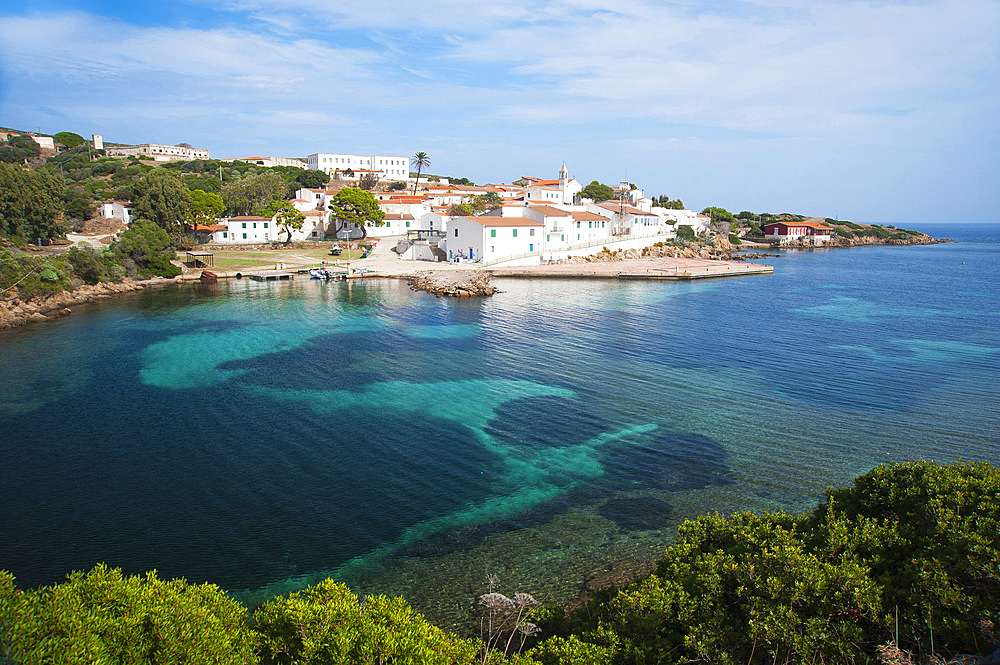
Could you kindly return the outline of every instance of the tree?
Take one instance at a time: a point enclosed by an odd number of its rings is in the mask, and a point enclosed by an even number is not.
[[[388,191],[402,191],[406,189],[406,184],[402,181],[394,181],[388,185]]]
[[[19,164],[23,164],[37,157],[40,153],[40,145],[29,136],[25,135],[13,135],[7,138],[6,144],[0,144],[0,162]]]
[[[282,199],[286,193],[286,185],[283,179],[277,173],[267,172],[241,178],[227,183],[223,186],[222,195],[227,211],[233,215],[244,215],[259,214],[273,199]]]
[[[472,216],[474,213],[472,207],[469,203],[453,204],[449,209],[448,214],[452,216]]]
[[[169,171],[161,169],[154,169],[133,184],[133,213],[135,217],[150,220],[169,233],[182,231],[186,219],[188,219],[191,200],[190,192],[176,175]]]
[[[415,196],[422,170],[431,163],[426,153],[422,151],[417,151],[411,159],[411,168],[416,166],[417,174],[413,189],[413,193]]]
[[[70,149],[77,147],[85,143],[85,139],[81,136],[72,132],[67,132],[63,131],[53,135],[53,139],[57,142],[60,143]]]
[[[377,200],[371,193],[355,188],[343,188],[330,200],[329,207],[336,224],[335,237],[349,222],[355,225],[362,231],[362,238],[367,237],[366,225],[380,226],[384,224],[385,213],[380,207]]]
[[[329,175],[324,171],[309,169],[305,169],[296,175],[295,180],[301,187],[310,188],[317,188],[322,187],[329,182]]]
[[[214,222],[223,214],[225,207],[222,197],[218,194],[212,193],[199,189],[194,189],[190,194],[191,198],[190,209],[192,223],[207,223]]]
[[[289,201],[273,201],[266,211],[266,215],[274,218],[280,232],[286,232],[288,235],[286,239],[285,244],[291,243],[292,230],[301,230],[305,220],[305,216],[291,205]]]
[[[611,200],[615,198],[615,192],[613,188],[607,185],[602,184],[595,180],[581,190],[581,196],[591,199],[596,202]]]
[[[154,276],[173,277],[181,273],[180,269],[170,262],[174,255],[167,232],[156,223],[143,219],[136,219],[112,246],[111,250],[122,265],[127,267],[129,274],[140,279],[147,279]]]
[[[708,207],[703,210],[701,214],[709,215],[714,223],[724,222],[731,223],[734,221],[733,215],[726,209],[718,207]]]
[[[87,573],[73,572],[63,584],[21,591],[15,588],[13,576],[0,570],[0,649],[0,659],[4,662],[68,664],[85,663],[222,663],[238,665],[254,662],[254,635],[247,625],[244,608],[212,584],[190,585],[183,579],[160,580],[155,572],[125,577],[121,571],[100,564]]]
[[[358,184],[361,189],[368,191],[373,190],[378,183],[378,176],[373,173],[364,173],[359,178]]]
[[[36,171],[27,171],[18,166],[10,164],[0,164],[0,235],[19,237],[30,242],[37,239],[48,240],[64,235],[66,230],[64,223],[59,219],[65,185],[59,176]]]

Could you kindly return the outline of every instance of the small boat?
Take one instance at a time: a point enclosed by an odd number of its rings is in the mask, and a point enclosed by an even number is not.
[[[201,273],[200,280],[202,281],[211,282],[218,281],[218,275],[213,272],[204,269]]]

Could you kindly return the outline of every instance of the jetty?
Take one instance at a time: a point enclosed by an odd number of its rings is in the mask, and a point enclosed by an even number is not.
[[[662,257],[661,258],[632,259],[621,261],[596,261],[487,269],[493,277],[517,278],[588,278],[666,280],[692,280],[766,274],[774,273],[773,266],[722,260]]]

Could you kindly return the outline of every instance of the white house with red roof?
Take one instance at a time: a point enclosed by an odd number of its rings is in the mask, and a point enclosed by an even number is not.
[[[453,217],[447,222],[446,235],[438,244],[441,249],[447,252],[448,260],[471,261],[488,261],[509,257],[520,257],[512,261],[522,260],[526,264],[539,264],[542,248],[544,223],[525,217],[486,214],[474,217]]]
[[[826,243],[831,239],[833,231],[831,227],[812,221],[779,221],[766,224],[764,228],[766,238],[776,239],[782,244],[798,240],[812,244],[820,245]]]

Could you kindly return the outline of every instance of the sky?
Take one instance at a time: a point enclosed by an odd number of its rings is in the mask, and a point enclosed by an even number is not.
[[[302,0],[5,0],[0,6],[0,126],[50,133],[70,131],[119,143],[188,143],[221,158],[260,156],[304,157],[315,152],[403,155],[427,152],[431,172],[486,182],[510,182],[525,175],[555,179],[562,163],[581,183],[630,181],[650,194],[680,198],[692,210],[717,205],[733,211],[790,212],[866,222],[988,221],[1000,218],[1000,0],[625,0],[499,1]]]

